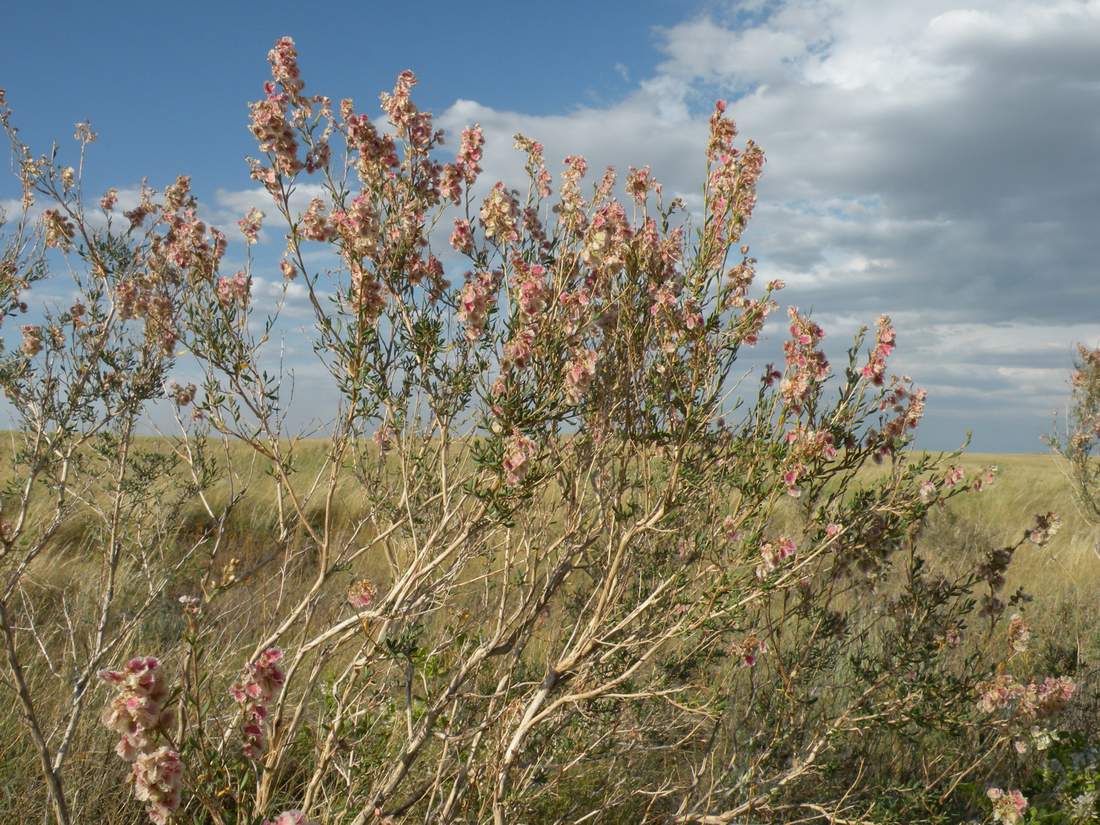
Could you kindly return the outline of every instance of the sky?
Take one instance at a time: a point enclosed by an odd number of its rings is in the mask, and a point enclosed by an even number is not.
[[[247,126],[247,102],[260,98],[268,48],[283,34],[295,38],[307,92],[355,98],[359,111],[374,111],[378,94],[406,67],[420,78],[413,98],[452,136],[477,121],[487,133],[483,180],[521,184],[522,159],[510,147],[517,130],[543,142],[552,172],[568,154],[584,154],[593,168],[649,165],[667,191],[698,199],[708,114],[716,98],[726,98],[743,136],[753,138],[768,154],[756,212],[747,235],[762,279],[785,279],[782,301],[809,310],[825,330],[834,362],[842,356],[855,330],[887,312],[895,320],[899,346],[891,365],[929,391],[920,447],[953,450],[973,431],[972,450],[1040,451],[1055,414],[1065,409],[1075,341],[1100,345],[1100,0],[808,0],[721,2],[558,2],[246,4],[195,0],[186,4],[12,3],[4,10],[5,48],[0,51],[0,77],[24,139],[36,148],[70,137],[74,121],[90,119],[98,133],[85,183],[90,191],[135,188],[144,176],[160,189],[178,174],[189,174],[210,220],[231,227],[250,205],[266,202],[248,177],[244,156],[257,153]],[[305,328],[287,327],[300,395],[321,411],[335,402],[309,370]],[[783,324],[775,324],[754,359],[769,359],[782,343]],[[17,194],[14,182],[0,179],[0,205]],[[273,232],[265,255],[275,262],[280,246]]]

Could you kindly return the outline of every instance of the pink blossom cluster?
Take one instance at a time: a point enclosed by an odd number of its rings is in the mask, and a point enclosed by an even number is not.
[[[749,247],[741,246],[742,260],[727,272],[729,291],[726,300],[728,307],[741,310],[737,325],[738,339],[751,346],[755,346],[758,342],[760,333],[769,315],[778,308],[778,303],[770,297],[771,293],[782,289],[786,286],[782,280],[772,280],[767,287],[767,294],[761,299],[748,298],[748,290],[754,281],[756,259],[748,255]],[[763,382],[769,386],[782,375],[769,365]]]
[[[756,573],[759,578],[763,578],[768,574],[776,570],[783,561],[794,556],[797,551],[797,545],[794,540],[786,536],[780,536],[775,543],[767,542],[760,548],[761,562],[756,569]]]
[[[734,150],[733,142],[737,135],[737,131],[735,123],[724,115],[728,104],[722,99],[716,101],[714,110],[710,118],[708,143],[706,153],[708,160],[714,161],[719,159],[722,155],[727,155]]]
[[[1005,791],[996,787],[992,787],[987,790],[987,796],[992,803],[994,819],[1003,825],[1017,825],[1021,820],[1028,806],[1028,801],[1019,790],[1013,790]]]
[[[265,820],[263,825],[314,825],[313,821],[308,819],[303,812],[296,810],[289,810],[281,813],[274,820]]]
[[[287,93],[293,96],[298,96],[304,87],[297,61],[297,53],[295,44],[292,38],[284,36],[278,40],[268,54],[268,58],[272,73],[273,80],[281,85]]]
[[[719,100],[711,117],[707,153],[711,165],[708,183],[711,212],[706,223],[701,259],[704,266],[708,268],[721,263],[727,246],[738,241],[755,207],[757,185],[764,163],[764,154],[750,139],[742,152],[732,145],[737,133],[734,122],[725,116],[726,103]]]
[[[174,348],[179,336],[175,318],[175,308],[171,299],[163,289],[163,284],[154,276],[145,276],[122,281],[116,288],[116,305],[120,318],[124,320],[140,318],[144,321],[146,335],[157,340],[163,354],[170,354]]]
[[[482,170],[480,164],[484,139],[481,127],[476,124],[463,130],[460,141],[460,147],[454,163],[445,164],[440,175],[439,187],[441,196],[457,205],[461,200],[463,185],[472,186]]]
[[[452,248],[459,252],[466,254],[472,254],[474,247],[474,240],[472,230],[468,220],[460,218],[456,218],[454,222],[454,228],[449,241]]]
[[[786,375],[780,386],[780,393],[786,405],[796,412],[800,412],[815,392],[815,388],[829,375],[830,367],[824,353],[817,347],[825,333],[821,327],[799,314],[797,307],[790,307],[789,314],[791,319],[790,330],[791,337],[784,345],[786,360]]]
[[[992,486],[994,482],[997,471],[997,467],[993,465],[989,465],[982,470],[972,484],[972,488],[975,492],[979,492]]]
[[[505,447],[502,465],[506,482],[511,486],[517,486],[521,484],[529,471],[532,461],[537,454],[537,445],[533,440],[514,430]]]
[[[351,270],[351,286],[350,297],[354,307],[366,321],[374,321],[380,316],[385,306],[385,299],[382,285],[374,275],[357,263],[353,263]]]
[[[300,233],[305,239],[323,242],[331,240],[335,235],[335,228],[328,220],[325,214],[325,204],[321,198],[313,198],[305,212],[301,216],[298,227]]]
[[[265,216],[263,212],[253,206],[242,219],[238,221],[238,225],[248,244],[253,244],[257,242],[259,233],[261,229],[263,220]]]
[[[465,338],[472,342],[478,340],[484,332],[489,312],[495,303],[498,280],[496,275],[488,272],[467,273],[465,283],[459,297],[458,319],[465,325]]]
[[[168,390],[169,395],[177,406],[184,407],[190,405],[195,398],[197,393],[197,386],[193,383],[189,383],[185,385],[181,385],[174,381],[169,384]]]
[[[1061,519],[1055,512],[1050,511],[1044,514],[1037,514],[1035,518],[1035,524],[1028,532],[1027,536],[1029,541],[1038,546],[1043,546],[1048,543],[1061,528]]]
[[[367,114],[355,114],[352,101],[346,98],[341,102],[340,111],[343,122],[343,129],[349,149],[356,157],[356,171],[361,182],[365,187],[380,183],[389,177],[391,169],[399,164],[395,143],[390,135],[380,135]]]
[[[318,213],[312,203],[309,211],[303,216],[305,222],[303,229],[310,233],[306,236],[317,241],[332,237],[334,231],[340,238],[345,256],[357,263],[361,257],[377,258],[379,245],[383,239],[381,223],[369,197],[361,194],[355,197],[347,210],[334,210],[329,217],[333,229],[327,228],[322,220],[317,220]],[[323,205],[318,200],[318,207]]]
[[[1009,643],[1012,649],[1017,652],[1023,652],[1027,650],[1031,635],[1031,630],[1020,614],[1015,614],[1010,617],[1007,633]]]
[[[935,482],[931,480],[926,480],[920,485],[919,492],[920,500],[924,503],[929,503],[935,496],[937,488]]]
[[[1029,721],[1047,718],[1056,714],[1065,708],[1076,692],[1076,683],[1069,677],[1047,677],[1041,682],[1020,683],[1010,674],[999,674],[991,680],[980,683],[977,687],[979,696],[977,704],[978,709],[984,713],[1006,712],[1011,717]]]
[[[837,454],[832,434],[824,430],[814,430],[799,424],[795,429],[788,431],[785,438],[789,448],[786,466],[782,477],[789,496],[800,497],[799,481],[808,473],[807,462],[832,461]]]
[[[275,83],[270,81],[265,84],[266,98],[250,104],[250,129],[257,140],[261,150],[272,156],[274,165],[270,168],[257,163],[253,164],[252,177],[261,182],[273,193],[278,191],[276,174],[293,176],[305,168],[298,156],[299,147],[289,116],[289,95],[285,92],[277,92]]]
[[[512,273],[509,279],[510,285],[514,291],[516,301],[522,314],[528,321],[546,308],[550,300],[550,290],[546,280],[546,268],[539,264],[529,265],[518,255],[512,262]]]
[[[767,651],[766,641],[757,637],[755,634],[750,634],[746,637],[733,645],[733,653],[736,657],[740,658],[744,666],[749,667],[755,666],[759,654]]]
[[[880,411],[890,411],[895,415],[884,422],[881,433],[869,432],[871,438],[878,437],[882,443],[874,459],[880,460],[890,453],[900,449],[907,441],[910,431],[916,429],[923,417],[927,396],[926,391],[922,389],[912,389],[909,377],[893,377],[889,388],[882,397],[879,403]]]
[[[159,661],[153,657],[135,657],[120,671],[104,670],[99,672],[99,678],[116,688],[115,694],[101,715],[102,724],[122,735],[114,750],[124,760],[133,762],[139,754],[146,753],[153,749],[157,730],[170,721],[170,714],[165,705],[168,694],[168,688],[158,675]]]
[[[526,153],[525,168],[539,198],[548,198],[551,193],[551,176],[545,167],[543,154],[545,149],[542,144],[523,135],[516,133],[514,137],[514,148]]]
[[[622,269],[628,253],[632,232],[623,205],[614,201],[599,208],[593,216],[588,227],[582,252],[582,260],[595,271],[598,277],[607,277],[613,275]]]
[[[230,308],[236,305],[243,307],[247,306],[251,290],[251,279],[245,271],[241,269],[232,278],[220,277],[217,282],[215,289],[216,296],[219,303],[223,308]]]
[[[352,608],[356,610],[365,610],[372,604],[377,594],[377,588],[370,579],[362,579],[353,583],[349,589],[347,599]]]
[[[519,235],[517,229],[519,218],[519,206],[515,194],[507,189],[503,183],[497,182],[484,200],[479,214],[484,230],[485,236],[498,244],[519,241]]]
[[[139,202],[133,209],[124,211],[123,216],[129,220],[131,230],[135,229],[143,224],[146,218],[156,210],[156,206],[152,199],[153,194],[151,189],[143,182],[140,193]]]
[[[582,156],[568,156],[564,159],[565,169],[562,174],[562,180],[559,190],[559,202],[554,207],[566,232],[580,232],[587,224],[586,203],[580,192],[580,182],[587,172],[587,161]]]
[[[382,109],[388,115],[390,123],[394,126],[398,137],[407,140],[414,151],[425,152],[442,139],[441,133],[433,132],[431,114],[419,110],[411,100],[411,89],[417,84],[417,78],[411,70],[405,70],[398,77],[392,94],[382,93],[381,98]]]
[[[22,341],[20,351],[28,357],[33,357],[39,353],[43,348],[44,340],[42,327],[35,325],[23,325],[21,329],[22,337]]]
[[[178,752],[166,746],[162,746],[156,750],[139,754],[134,761],[130,780],[133,784],[135,797],[146,804],[146,811],[151,821],[157,825],[165,825],[179,808],[181,799],[182,764]]]
[[[629,166],[626,182],[626,191],[638,205],[645,205],[650,191],[661,186],[653,179],[649,165],[639,169]]]
[[[109,188],[105,194],[101,198],[99,202],[100,207],[105,211],[109,212],[113,210],[118,201],[118,190],[115,188]]]
[[[58,210],[53,208],[44,210],[42,218],[45,229],[45,242],[48,247],[64,250],[70,250],[74,236],[75,229],[71,221]]]
[[[870,356],[868,363],[862,368],[862,376],[876,385],[882,385],[884,382],[887,359],[894,350],[896,335],[889,316],[883,315],[877,320],[876,345]]]
[[[280,692],[285,682],[285,675],[279,664],[284,654],[280,648],[268,648],[260,654],[256,661],[248,666],[242,678],[231,687],[230,694],[242,707],[243,718],[242,729],[244,740],[243,752],[248,759],[257,760],[263,753],[266,747],[264,726],[267,715],[267,706]]]
[[[594,377],[599,356],[596,351],[589,349],[580,349],[574,353],[572,360],[567,364],[564,390],[567,400],[572,404],[578,404],[583,400]]]

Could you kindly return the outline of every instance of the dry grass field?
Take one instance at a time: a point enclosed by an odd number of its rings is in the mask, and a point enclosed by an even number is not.
[[[1037,514],[1055,510],[1063,519],[1062,529],[1045,548],[1024,543],[1011,570],[1006,593],[1022,586],[1033,599],[1022,607],[1036,637],[1045,640],[1028,655],[1047,658],[1076,657],[1078,671],[1091,671],[1100,660],[1100,531],[1082,519],[1057,459],[1047,454],[969,454],[960,461],[970,475],[992,464],[998,468],[995,484],[981,493],[964,497],[933,517],[921,539],[927,557],[942,565],[968,564],[987,549],[1015,542]],[[250,641],[250,628],[265,620],[263,592],[302,584],[269,554],[275,539],[277,515],[272,482],[263,464],[231,449],[224,457],[249,483],[249,490],[227,523],[227,552],[238,558],[245,581],[221,606],[220,631],[213,643],[225,651],[243,651]],[[40,557],[26,583],[24,598],[35,605],[31,613],[54,632],[73,633],[74,645],[93,614],[99,586],[95,547],[79,521],[61,530],[49,552]],[[128,790],[117,781],[109,734],[97,725],[96,715],[103,697],[95,696],[73,762],[77,799],[100,798],[105,823],[142,822],[140,810],[127,802]],[[41,788],[33,756],[26,745],[17,706],[0,702],[0,819],[9,822],[46,822],[45,793],[27,799],[28,789]],[[132,653],[154,650],[170,653],[182,630],[174,601],[184,590],[176,588],[127,643]],[[339,490],[336,523],[350,525],[366,503],[354,477],[347,477]],[[320,465],[322,442],[298,444],[297,470],[305,481]],[[48,693],[64,683],[46,673],[30,674],[33,688]],[[186,512],[176,534],[181,545],[191,537]],[[229,497],[228,488],[214,487],[211,500]],[[375,574],[368,559],[356,575]],[[156,452],[164,445],[149,439],[145,447]],[[984,640],[976,633],[970,643],[980,649]],[[140,585],[128,597],[140,599]]]

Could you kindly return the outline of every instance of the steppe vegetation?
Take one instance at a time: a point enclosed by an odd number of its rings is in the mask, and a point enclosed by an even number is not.
[[[829,365],[820,328],[805,312],[786,310],[784,362],[746,377],[739,359],[760,338],[784,284],[755,284],[755,260],[742,242],[765,157],[716,104],[701,164],[702,212],[666,197],[646,167],[586,182],[585,159],[568,157],[556,187],[535,139],[515,136],[530,178],[526,192],[479,184],[483,134],[471,125],[448,156],[407,71],[381,100],[388,134],[352,103],[307,93],[292,40],[282,38],[269,54],[271,78],[250,114],[260,156],[249,163],[272,204],[240,218],[240,241],[250,249],[262,230],[287,236],[281,283],[303,289],[314,319],[316,357],[339,393],[325,437],[300,439],[287,423],[289,380],[272,354],[283,301],[262,313],[252,295],[253,266],[222,272],[228,237],[204,221],[185,175],[124,210],[116,191],[85,193],[82,170],[95,157],[92,127],[78,124],[75,145],[41,155],[22,143],[0,91],[0,117],[11,139],[25,207],[3,226],[0,289],[5,334],[0,383],[13,412],[0,481],[0,810],[10,821],[69,823],[425,823],[1090,822],[1100,813],[1100,620],[1095,444],[1100,434],[1100,356],[1084,348],[1074,376],[1074,411],[1049,455],[935,455],[911,449],[926,394],[889,370],[896,334],[889,318],[870,319],[842,364]],[[76,297],[22,323],[28,293],[63,282]],[[315,249],[329,250],[337,266],[311,266]],[[172,380],[185,367],[202,376],[191,385]],[[175,428],[148,435],[157,414]]]

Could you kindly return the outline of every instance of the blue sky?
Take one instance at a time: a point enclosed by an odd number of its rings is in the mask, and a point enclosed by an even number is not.
[[[509,144],[516,130],[544,141],[552,172],[565,154],[586,154],[594,167],[650,164],[668,190],[690,196],[697,190],[706,113],[715,96],[728,97],[743,134],[757,139],[769,155],[750,236],[763,278],[786,279],[785,301],[814,311],[839,358],[852,331],[888,311],[898,327],[897,365],[930,391],[920,444],[941,450],[956,447],[971,428],[976,450],[1040,450],[1054,410],[1064,407],[1073,343],[1100,344],[1100,237],[1094,228],[1100,216],[1100,0],[809,0],[674,2],[624,3],[239,4],[18,3],[5,10],[0,76],[26,140],[37,147],[69,139],[74,121],[90,118],[99,134],[86,183],[93,190],[134,187],[144,175],[159,188],[180,173],[189,174],[212,219],[230,226],[253,203],[264,207],[242,159],[256,150],[246,126],[247,102],[258,98],[267,75],[266,52],[277,37],[289,33],[297,43],[308,90],[354,99],[368,112],[399,71],[411,67],[421,79],[414,97],[451,135],[475,120],[486,130],[485,180],[518,180],[520,165]],[[776,327],[762,346],[759,360],[772,358],[783,333]],[[0,203],[16,194],[12,183],[0,181]]]

